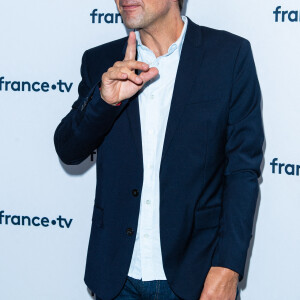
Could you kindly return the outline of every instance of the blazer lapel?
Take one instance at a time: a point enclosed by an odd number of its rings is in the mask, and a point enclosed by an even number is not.
[[[162,153],[161,163],[165,156],[185,108],[185,106],[188,102],[190,97],[189,96],[200,66],[203,55],[203,49],[199,49],[202,43],[200,27],[193,22],[188,17],[188,23],[187,30],[183,45],[174,87],[173,96],[171,102]],[[138,93],[129,99],[129,107],[126,109],[129,120],[130,126],[135,142],[136,147],[137,149],[138,157],[143,164],[142,143],[142,139],[140,118],[138,98]],[[125,55],[127,43],[124,44],[123,53]]]
[[[201,44],[201,31],[199,27],[188,18],[188,25],[186,34],[182,49],[174,86],[173,97],[172,97],[170,109],[163,148],[161,161],[163,160],[169,147],[177,127],[183,114],[186,105],[190,98],[189,96],[192,90],[192,88],[199,70],[203,55],[203,49],[199,49]]]
[[[132,96],[129,100],[129,104],[127,109],[126,110],[134,140],[137,151],[137,158],[141,160],[140,161],[143,167],[142,139],[141,128],[140,116],[138,98],[139,92]],[[127,46],[127,42],[126,42],[123,48],[122,52],[125,57],[125,55]],[[138,53],[136,51],[136,57],[135,59],[137,60]]]

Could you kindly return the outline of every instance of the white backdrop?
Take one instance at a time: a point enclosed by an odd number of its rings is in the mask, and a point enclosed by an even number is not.
[[[113,0],[59,1],[16,0],[1,1],[0,18],[1,37],[0,60],[0,180],[0,299],[9,300],[91,300],[83,279],[95,190],[95,166],[90,157],[79,166],[65,166],[59,160],[54,149],[53,136],[56,126],[70,109],[77,96],[77,86],[80,80],[80,64],[84,50],[127,35],[123,23],[107,23],[117,11]],[[249,252],[245,279],[240,283],[242,300],[295,300],[300,299],[298,284],[300,242],[299,227],[300,194],[299,175],[296,171],[300,161],[299,117],[300,101],[299,93],[300,47],[300,3],[296,0],[289,0],[281,4],[277,1],[248,1],[230,0],[226,1],[188,0],[185,14],[198,24],[229,31],[247,38],[251,42],[263,95],[263,113],[266,137],[266,148],[261,192],[256,215],[256,228]],[[280,4],[282,11],[299,11],[290,14],[290,20],[298,17],[296,22],[291,22],[286,13],[284,23],[281,14],[277,23],[273,12]],[[282,166],[280,174],[278,165],[272,170],[270,163],[275,157],[278,163],[293,164],[295,171],[293,176],[293,166]],[[90,15],[94,9],[103,14],[100,22],[93,23]]]

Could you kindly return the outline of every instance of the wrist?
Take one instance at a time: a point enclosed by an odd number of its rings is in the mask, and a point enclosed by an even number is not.
[[[102,100],[109,104],[113,106],[117,106],[121,105],[121,101],[120,101],[113,103],[109,103],[103,99],[101,92],[101,86],[99,86],[99,90],[100,94]]]

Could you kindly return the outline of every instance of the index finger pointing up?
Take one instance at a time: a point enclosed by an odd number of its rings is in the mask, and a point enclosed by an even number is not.
[[[129,34],[127,46],[126,52],[124,60],[135,60],[136,54],[136,37],[135,32],[131,31]]]

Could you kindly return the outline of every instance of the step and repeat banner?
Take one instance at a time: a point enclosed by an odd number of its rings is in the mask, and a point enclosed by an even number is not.
[[[62,163],[55,152],[53,140],[54,131],[61,120],[69,111],[73,102],[77,99],[77,88],[80,81],[80,69],[82,53],[87,49],[124,36],[128,34],[113,0],[60,1],[59,0],[1,1],[0,18],[0,113],[0,184],[0,300],[92,300],[91,296],[83,280],[96,183],[95,153],[78,166],[67,166]],[[253,237],[249,250],[245,278],[240,284],[242,300],[300,300],[300,293],[298,288],[300,243],[300,154],[300,95],[300,2],[295,0],[281,1],[245,1],[231,0],[225,1],[189,0],[183,12],[198,24],[232,32],[248,39],[251,43],[263,96],[263,114],[266,139],[261,190],[256,213]]]

